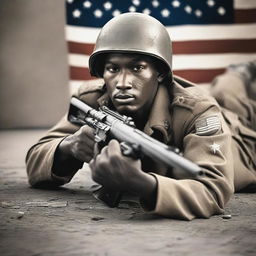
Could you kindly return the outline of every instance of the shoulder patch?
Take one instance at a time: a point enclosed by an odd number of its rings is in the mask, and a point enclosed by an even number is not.
[[[220,130],[221,126],[221,122],[218,116],[211,116],[207,117],[197,120],[195,123],[196,134],[200,136],[212,135],[213,134]]]

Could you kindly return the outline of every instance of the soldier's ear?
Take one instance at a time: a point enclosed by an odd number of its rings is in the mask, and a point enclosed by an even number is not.
[[[167,75],[163,73],[159,73],[157,79],[159,83],[162,83],[164,79],[166,76]]]

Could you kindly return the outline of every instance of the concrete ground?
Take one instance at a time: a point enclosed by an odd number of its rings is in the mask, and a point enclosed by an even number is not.
[[[95,255],[176,255],[213,255],[252,256],[256,255],[256,205],[255,194],[236,194],[227,205],[225,215],[214,216],[209,219],[198,219],[190,222],[167,219],[147,214],[142,211],[137,203],[133,201],[125,201],[117,208],[111,209],[105,206],[91,195],[90,188],[93,183],[90,179],[88,170],[85,168],[78,173],[69,185],[57,190],[37,190],[30,188],[27,182],[24,159],[28,147],[38,139],[45,131],[41,130],[23,130],[19,131],[0,131],[0,256],[15,255],[21,256],[26,255],[36,256]]]

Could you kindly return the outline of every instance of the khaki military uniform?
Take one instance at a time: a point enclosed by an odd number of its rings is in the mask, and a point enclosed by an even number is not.
[[[222,112],[225,119],[228,124],[232,134],[232,143],[233,145],[232,149],[235,160],[235,174],[234,178],[235,190],[238,191],[244,189],[256,191],[255,181],[256,163],[256,95],[251,89],[252,84],[246,86],[242,78],[236,73],[229,72],[222,75],[218,76],[213,83],[211,93],[222,107]]]
[[[160,86],[153,104],[149,118],[144,129],[145,133],[169,145],[175,146],[181,149],[185,157],[202,167],[206,175],[195,180],[183,178],[179,170],[166,170],[163,166],[145,165],[143,170],[152,174],[157,180],[157,189],[156,204],[154,209],[148,209],[146,203],[140,202],[145,210],[167,217],[190,220],[197,217],[207,218],[214,214],[222,213],[225,205],[235,191],[243,188],[252,183],[256,183],[255,143],[256,132],[242,125],[235,114],[221,108],[215,99],[200,91],[198,87],[182,79],[175,77],[172,87],[173,98],[171,99],[165,86]],[[60,142],[67,136],[77,131],[79,127],[68,122],[66,116],[54,127],[36,144],[29,151],[26,159],[29,182],[33,187],[41,184],[48,185],[61,185],[70,181],[73,176],[81,166],[77,162],[70,168],[71,174],[66,177],[58,177],[52,173],[55,152]],[[108,105],[108,98],[103,85],[88,87],[80,87],[77,97],[95,108],[104,105]]]

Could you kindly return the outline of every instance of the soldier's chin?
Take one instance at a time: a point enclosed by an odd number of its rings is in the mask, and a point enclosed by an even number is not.
[[[128,116],[132,116],[136,115],[137,108],[135,106],[127,105],[120,105],[116,107],[117,110],[120,114]]]

